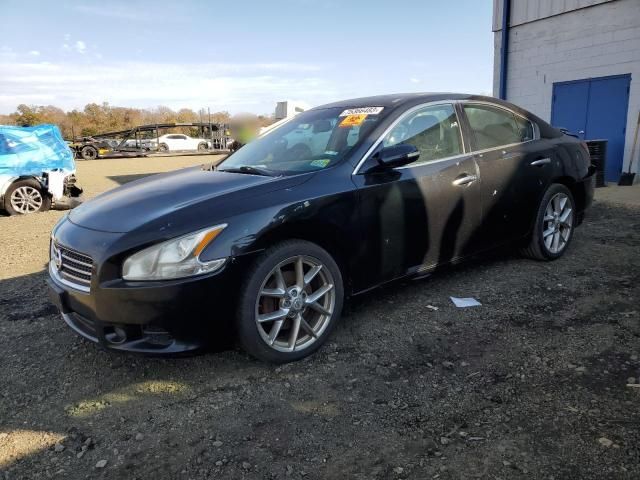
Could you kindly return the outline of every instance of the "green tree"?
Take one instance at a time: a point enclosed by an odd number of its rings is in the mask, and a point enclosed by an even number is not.
[[[25,104],[19,104],[15,116],[15,121],[17,125],[24,126],[33,126],[43,122],[40,121],[40,116],[38,112],[38,107],[34,106],[29,106]]]

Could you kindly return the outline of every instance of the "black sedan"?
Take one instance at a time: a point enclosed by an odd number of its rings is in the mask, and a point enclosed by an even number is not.
[[[551,261],[564,254],[593,197],[594,175],[586,145],[516,106],[492,98],[457,94],[409,94],[371,97],[334,103],[309,110],[238,150],[216,167],[195,167],[142,179],[105,193],[70,212],[54,227],[51,240],[50,293],[68,325],[79,334],[110,349],[150,353],[189,352],[234,334],[247,352],[265,361],[286,362],[308,356],[322,345],[338,322],[345,296],[355,295],[402,277],[420,276],[445,264],[461,261],[481,251],[509,244],[518,245],[528,257]]]

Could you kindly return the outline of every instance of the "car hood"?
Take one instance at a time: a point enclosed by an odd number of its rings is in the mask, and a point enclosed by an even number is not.
[[[176,228],[182,223],[198,223],[198,216],[206,215],[203,221],[223,219],[233,212],[229,211],[240,199],[289,187],[304,181],[301,177],[272,177],[204,170],[200,166],[167,173],[154,175],[124,185],[104,193],[84,203],[70,212],[68,219],[78,226],[100,231],[118,233],[126,233],[154,223],[162,230]]]

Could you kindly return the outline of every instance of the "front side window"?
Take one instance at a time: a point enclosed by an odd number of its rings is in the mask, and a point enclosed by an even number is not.
[[[417,162],[431,161],[463,153],[459,123],[453,105],[443,104],[424,107],[410,114],[396,125],[383,139],[383,146],[387,147],[399,144],[407,144],[415,146],[421,152]]]
[[[476,141],[476,148],[480,150],[493,148],[511,144],[519,143],[533,139],[533,125],[527,120],[517,116],[506,110],[489,106],[479,105],[464,105],[464,109]]]

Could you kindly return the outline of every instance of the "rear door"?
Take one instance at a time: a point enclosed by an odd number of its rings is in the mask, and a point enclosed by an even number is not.
[[[451,261],[471,253],[475,247],[469,243],[479,225],[481,218],[480,184],[476,163],[464,147],[457,112],[452,104],[436,104],[417,107],[407,112],[383,138],[373,154],[352,177],[358,188],[360,210],[363,221],[362,248],[366,250],[362,267],[355,275],[356,290],[404,275],[428,270],[437,265]],[[412,164],[375,173],[363,173],[376,162],[374,157],[376,150],[401,143],[414,145],[420,152],[420,157]]]
[[[186,140],[186,136],[181,134],[173,134],[169,136],[171,143],[171,150],[185,150],[189,149],[188,143]]]
[[[469,131],[474,152],[474,158],[478,165],[481,178],[482,228],[478,230],[478,237],[474,241],[485,248],[508,242],[526,235],[530,229],[537,211],[539,201],[551,181],[554,157],[554,148],[548,141],[540,139],[536,125],[527,119],[505,108],[490,103],[462,103],[466,124]]]

